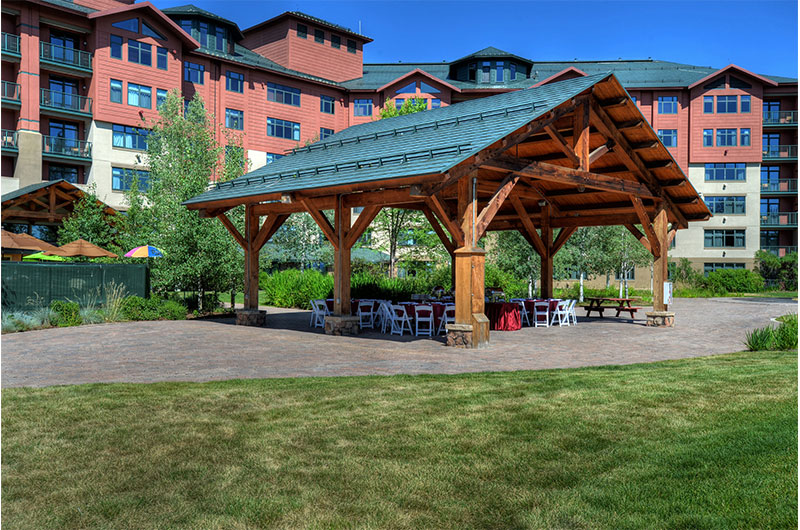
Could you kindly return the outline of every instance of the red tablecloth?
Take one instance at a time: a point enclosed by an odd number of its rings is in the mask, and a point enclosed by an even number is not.
[[[526,309],[530,313],[531,322],[533,322],[534,316],[534,306],[536,302],[549,302],[549,313],[551,314],[557,309],[558,303],[561,301],[557,299],[550,300],[536,299],[529,299],[524,301]],[[544,320],[540,318],[541,322]]]
[[[419,305],[429,305],[432,307],[434,315],[434,326],[437,330],[439,325],[447,304],[435,302],[431,304],[411,302],[402,302],[401,305],[406,309],[406,314],[410,317],[412,321],[415,321],[416,309]]]
[[[490,322],[490,329],[498,331],[513,331],[521,329],[520,312],[518,303],[500,302],[490,302],[485,304],[485,310]]]

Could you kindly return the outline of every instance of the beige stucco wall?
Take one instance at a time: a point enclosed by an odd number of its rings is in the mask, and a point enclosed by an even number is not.
[[[112,125],[107,122],[93,121],[89,129],[87,140],[92,142],[92,148],[93,162],[86,179],[87,185],[94,184],[98,198],[110,206],[123,210],[127,208],[123,192],[112,190],[112,166],[130,169],[147,169],[142,163],[145,157],[143,151],[116,147],[113,146],[112,131]]]
[[[692,222],[688,229],[678,231],[675,242],[675,248],[670,250],[670,257],[676,260],[684,257],[690,259],[701,271],[704,262],[743,262],[751,269],[755,252],[759,249],[760,239],[760,164],[746,164],[746,181],[705,181],[705,169],[703,164],[690,164],[688,176],[691,183],[702,197],[717,195],[746,196],[745,215],[716,215],[706,222]],[[704,248],[704,233],[705,229],[745,229],[745,248]]]

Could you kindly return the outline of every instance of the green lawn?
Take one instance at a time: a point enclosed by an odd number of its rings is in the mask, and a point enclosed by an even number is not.
[[[2,394],[2,522],[9,528],[253,528],[265,526],[329,528],[780,528],[797,528],[797,353],[747,353],[620,367],[443,376],[363,377],[233,381],[202,384],[116,384],[4,390]]]

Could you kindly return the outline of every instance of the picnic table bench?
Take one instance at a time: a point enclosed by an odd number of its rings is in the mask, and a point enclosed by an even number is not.
[[[621,312],[629,312],[632,318],[634,318],[637,311],[644,308],[631,306],[632,298],[617,298],[595,297],[587,297],[590,305],[585,307],[586,311],[586,316],[589,317],[593,312],[597,312],[601,318],[604,317],[604,311],[607,309],[616,310],[616,317],[619,317]],[[601,304],[606,301],[615,303],[618,305],[603,307]]]

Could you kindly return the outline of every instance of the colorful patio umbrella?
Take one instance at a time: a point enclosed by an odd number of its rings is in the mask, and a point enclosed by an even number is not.
[[[124,255],[126,257],[131,257],[138,258],[143,257],[147,258],[154,257],[163,257],[163,253],[157,248],[149,245],[143,245],[135,248],[131,250]]]
[[[23,261],[66,261],[66,258],[56,255],[48,255],[43,252],[38,252],[38,253],[27,255],[22,258]]]

